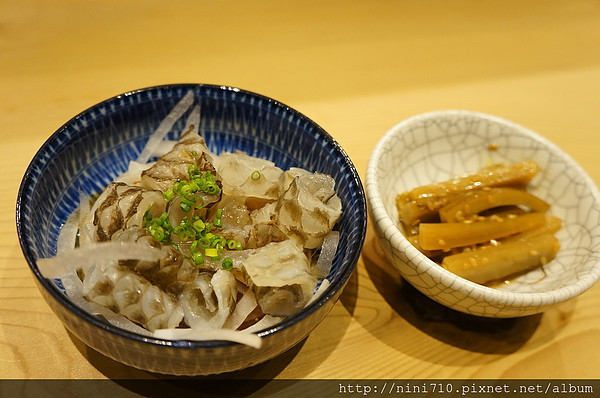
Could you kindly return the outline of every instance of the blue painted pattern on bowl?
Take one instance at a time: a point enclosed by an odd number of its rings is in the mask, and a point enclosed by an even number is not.
[[[367,217],[364,191],[356,169],[347,155],[336,141],[312,120],[284,104],[262,95],[231,87],[202,84],[180,84],[152,87],[124,93],[97,104],[74,117],[59,129],[44,143],[31,162],[23,178],[17,199],[17,230],[22,249],[44,298],[68,329],[89,346],[116,360],[135,367],[155,372],[182,375],[212,374],[241,369],[267,360],[292,347],[308,335],[331,309],[355,267],[365,239]],[[35,261],[55,254],[60,229],[68,217],[78,207],[80,194],[97,194],[128,167],[128,162],[136,158],[150,135],[169,112],[189,90],[193,91],[201,109],[200,131],[213,152],[241,150],[251,155],[269,159],[283,169],[299,167],[332,175],[343,206],[343,215],[335,229],[340,231],[340,243],[329,278],[331,284],[321,297],[302,311],[270,329],[260,331],[264,346],[259,350],[240,344],[218,341],[173,341],[150,338],[117,328],[85,312],[70,302],[59,283],[42,278]],[[185,121],[183,116],[168,135],[171,140],[178,137]]]

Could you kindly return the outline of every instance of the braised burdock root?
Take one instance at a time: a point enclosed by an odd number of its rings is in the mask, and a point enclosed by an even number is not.
[[[397,196],[396,203],[403,224],[411,226],[435,218],[440,208],[455,200],[459,200],[464,193],[486,187],[497,187],[506,186],[523,187],[539,172],[539,168],[535,162],[525,161],[510,166],[497,165],[482,169],[475,173],[467,176],[453,179],[447,181],[419,187]]]
[[[543,224],[545,220],[545,214],[541,213],[528,213],[522,215],[504,218],[500,217],[486,217],[481,220],[470,222],[432,223],[421,223],[419,226],[419,247],[428,250],[436,250],[434,249],[447,250],[459,247],[463,247],[499,239],[537,227]]]
[[[416,188],[398,195],[395,202],[408,240],[424,254],[445,268],[459,276],[480,284],[487,284],[509,279],[515,275],[547,263],[554,258],[560,246],[558,241],[553,235],[561,228],[561,220],[548,214],[551,205],[526,191],[526,185],[540,169],[534,161],[526,161],[512,165],[497,165],[482,169],[471,175]]]
[[[497,246],[491,246],[472,251],[468,251],[445,257],[442,262],[442,266],[452,272],[466,279],[483,284],[489,281],[500,280],[506,276],[545,264],[555,256],[559,248],[559,241],[552,235],[547,233],[526,239],[522,239],[505,242]]]

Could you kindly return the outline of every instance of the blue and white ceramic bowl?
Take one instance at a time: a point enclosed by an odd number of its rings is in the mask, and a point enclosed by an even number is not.
[[[17,200],[17,230],[24,255],[34,275],[40,292],[67,329],[89,346],[115,360],[148,371],[179,375],[213,374],[241,369],[273,358],[301,341],[314,329],[332,308],[357,263],[366,233],[366,208],[364,191],[355,167],[340,145],[325,131],[305,116],[285,105],[267,97],[232,87],[197,84],[183,84],[152,87],[125,93],[102,102],[84,111],[67,122],[46,141],[31,162],[22,181]],[[136,158],[149,136],[174,106],[189,90],[193,91],[202,109],[200,130],[211,150],[217,153],[239,149],[253,155],[269,159],[283,169],[295,166],[332,175],[343,206],[343,214],[335,229],[340,231],[340,242],[329,278],[331,284],[320,298],[303,310],[273,327],[258,333],[263,341],[262,348],[258,349],[236,343],[217,341],[176,341],[151,338],[117,328],[75,306],[55,281],[46,279],[39,272],[35,260],[55,255],[57,247],[57,238],[61,227],[69,215],[78,205],[80,192],[91,195],[99,192],[115,177],[127,169],[128,161]],[[184,116],[172,131],[180,131],[185,121]],[[168,137],[174,140],[176,132]]]
[[[528,315],[542,312],[584,292],[600,279],[600,194],[595,184],[571,158],[554,144],[530,130],[502,118],[470,111],[449,110],[432,112],[415,116],[401,122],[388,131],[377,144],[369,160],[366,177],[366,187],[370,211],[381,246],[387,257],[405,279],[424,294],[446,306],[473,315],[502,318]],[[477,284],[457,276],[433,262],[415,248],[402,233],[395,201],[398,194],[416,187],[467,174],[494,163],[515,163],[533,159],[542,170],[530,183],[529,190],[551,205],[551,213],[563,220],[563,226],[557,234],[561,247],[555,259],[544,266],[534,269],[504,285],[491,288]]]

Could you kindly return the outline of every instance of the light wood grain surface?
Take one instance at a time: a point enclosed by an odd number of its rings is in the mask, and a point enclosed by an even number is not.
[[[89,349],[67,332],[41,297],[19,247],[15,224],[15,198],[26,166],[42,143],[69,118],[99,101],[128,90],[164,83],[193,82],[233,85],[273,97],[308,115],[333,135],[347,151],[363,178],[371,150],[385,131],[408,116],[437,109],[470,109],[505,117],[539,132],[569,153],[596,181],[600,183],[600,4],[596,1],[314,1],[144,1],[4,0],[0,2],[0,346],[0,378],[156,378],[160,377],[121,365]],[[370,226],[362,257],[342,297],[322,324],[301,344],[277,359],[227,377],[286,378],[600,378],[600,285],[542,315],[506,320],[480,319],[453,312],[423,297],[400,279],[383,258]]]

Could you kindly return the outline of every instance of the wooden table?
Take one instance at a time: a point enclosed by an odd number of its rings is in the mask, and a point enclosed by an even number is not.
[[[0,378],[39,379],[160,378],[115,362],[91,350],[67,332],[38,292],[17,241],[14,213],[17,190],[27,164],[48,136],[76,113],[104,99],[128,90],[164,83],[199,82],[232,85],[271,96],[305,113],[332,134],[349,154],[363,177],[371,150],[386,131],[401,120],[415,114],[438,109],[469,109],[502,116],[535,130],[564,149],[599,183],[600,179],[600,3],[592,1],[494,2],[445,1],[258,1],[101,1],[97,2],[6,0],[0,2],[0,261]],[[265,364],[228,376],[259,378],[599,378],[600,369],[600,285],[544,314],[518,319],[498,320],[476,318],[453,312],[425,298],[401,280],[383,258],[370,226],[363,254],[343,295],[327,318],[301,345]]]

